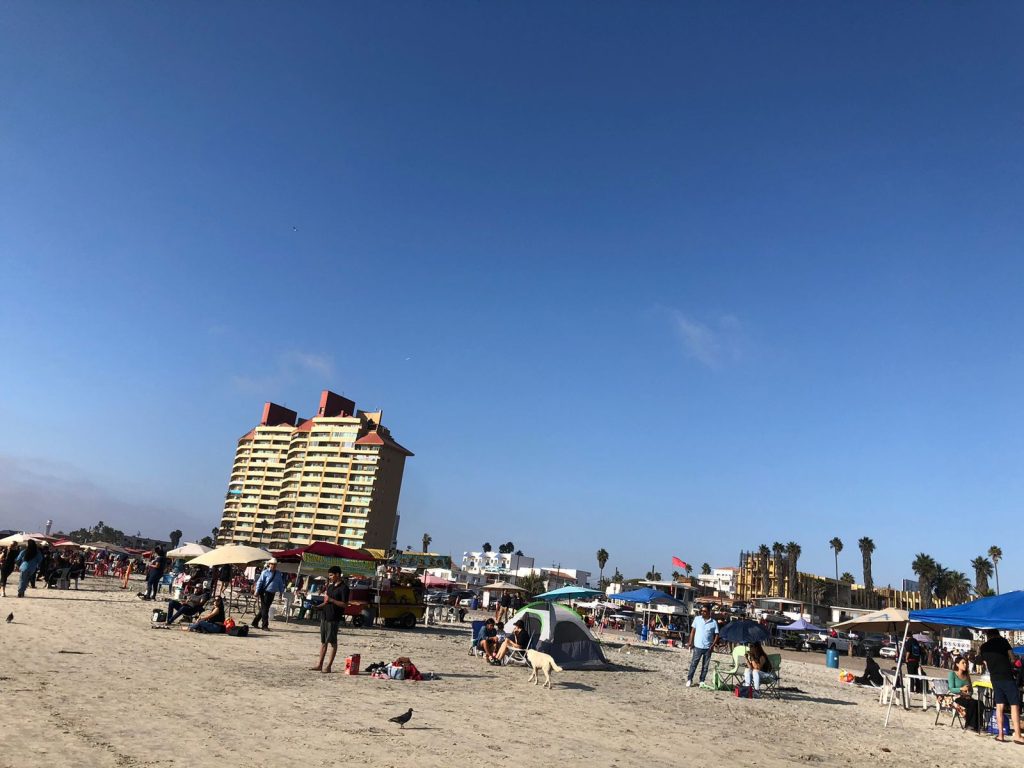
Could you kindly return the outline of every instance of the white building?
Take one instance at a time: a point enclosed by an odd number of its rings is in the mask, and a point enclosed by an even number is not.
[[[491,582],[513,578],[519,570],[533,568],[535,559],[526,556],[508,553],[500,553],[493,550],[489,552],[464,552],[460,571],[465,574],[483,576],[487,582]]]
[[[738,568],[713,568],[710,574],[701,574],[697,576],[698,585],[713,592],[714,596],[732,598],[736,595],[738,580]]]
[[[592,572],[577,569],[557,568],[547,568],[521,567],[515,573],[516,578],[521,578],[530,575],[535,575],[544,580],[546,590],[549,591],[566,586],[579,586],[584,587],[588,586]]]

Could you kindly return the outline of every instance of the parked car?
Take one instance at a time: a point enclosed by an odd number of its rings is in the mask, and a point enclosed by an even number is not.
[[[810,650],[828,650],[833,649],[843,654],[848,654],[852,643],[855,656],[860,653],[860,644],[857,636],[847,632],[832,630],[826,630],[821,632],[809,633],[807,641]]]
[[[865,636],[859,640],[858,654],[867,657],[879,656],[881,650],[886,644],[887,640],[884,636],[875,634]]]
[[[877,654],[883,658],[892,659],[896,659],[898,655],[898,646],[892,642],[881,647],[881,648]]]

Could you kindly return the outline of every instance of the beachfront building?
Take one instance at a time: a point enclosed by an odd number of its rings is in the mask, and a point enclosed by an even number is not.
[[[464,552],[460,569],[463,574],[482,576],[485,583],[514,579],[520,569],[532,569],[534,565],[534,558],[526,556],[520,553],[505,553],[492,550],[485,552]]]
[[[250,544],[275,550],[324,541],[354,548],[373,547],[390,550],[397,536],[398,504],[405,462],[413,454],[396,442],[381,421],[383,413],[356,411],[354,402],[325,389],[321,395],[318,411],[312,418],[300,419],[295,411],[273,403],[265,403],[260,423],[238,440],[216,543]]]
[[[735,597],[737,590],[739,568],[734,567],[727,567],[723,568],[713,568],[709,574],[700,574],[696,577],[702,593],[711,596],[731,599]]]
[[[521,567],[515,571],[513,582],[517,579],[532,575],[542,578],[546,592],[568,586],[576,586],[587,587],[592,573],[584,570],[563,568],[558,566],[549,568]]]

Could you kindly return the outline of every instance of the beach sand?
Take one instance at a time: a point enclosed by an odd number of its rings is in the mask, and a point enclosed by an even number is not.
[[[894,725],[883,729],[884,708],[877,704],[877,692],[840,684],[820,654],[786,657],[782,684],[800,689],[780,701],[735,699],[731,694],[681,687],[690,654],[685,650],[636,647],[606,651],[614,666],[608,671],[569,671],[555,675],[554,690],[532,686],[525,668],[492,667],[469,655],[469,624],[453,628],[421,627],[411,631],[343,627],[337,669],[349,653],[361,653],[363,665],[404,655],[436,680],[413,682],[310,672],[320,644],[316,625],[273,622],[272,631],[242,638],[150,629],[153,606],[117,589],[112,580],[88,579],[78,591],[30,590],[29,597],[0,599],[0,617],[14,610],[14,624],[0,624],[0,695],[7,724],[0,752],[0,766],[216,766],[399,766],[552,765],[577,766],[694,765],[785,766],[810,764],[882,766],[1019,765],[1024,749],[943,725],[933,726],[934,712],[893,710]],[[416,711],[404,731],[387,720],[411,707]]]

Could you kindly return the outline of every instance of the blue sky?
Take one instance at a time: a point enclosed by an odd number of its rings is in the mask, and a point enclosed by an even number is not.
[[[998,542],[1003,589],[1024,578],[1015,535],[1022,489],[1022,139],[1021,7],[1004,3],[450,3],[94,3],[15,4],[0,15],[0,258],[0,526],[35,528],[48,515],[65,529],[97,520],[161,535],[177,526],[197,538],[217,522],[235,444],[270,399],[309,415],[326,386],[383,412],[396,437],[414,451],[403,488],[401,545],[432,533],[436,550],[455,552],[510,539],[541,562],[596,569],[593,552],[603,546],[626,575],[671,568],[670,557],[733,566],[740,549],[792,539],[803,545],[802,570],[832,572],[831,536],[847,542],[839,565],[860,577],[858,537],[875,539],[875,582],[897,584],[921,550],[957,570]]]

